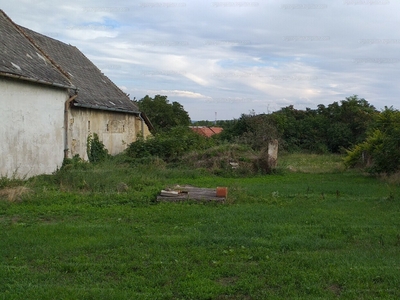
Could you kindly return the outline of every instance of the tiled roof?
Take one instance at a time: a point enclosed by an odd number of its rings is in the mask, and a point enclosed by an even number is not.
[[[57,86],[68,87],[72,86],[68,79],[36,48],[30,42],[19,29],[17,25],[12,22],[4,12],[0,9],[0,74],[3,76],[11,77]]]
[[[219,127],[209,127],[214,134],[218,134],[222,132],[223,130],[223,128]]]
[[[130,98],[121,90],[106,76],[81,52],[76,47],[69,45],[13,23],[4,12],[0,10],[0,34],[1,45],[0,72],[12,71],[16,73],[20,72],[27,76],[47,81],[72,85],[78,89],[78,95],[72,104],[75,106],[85,107],[103,110],[111,110],[139,114],[138,108]],[[75,90],[70,90],[71,95],[75,94]],[[2,55],[4,51],[7,55]]]
[[[93,108],[104,109],[112,109],[131,112],[138,112],[138,109],[132,100],[123,92],[106,76],[81,52],[75,47],[45,36],[26,28],[20,27],[28,36],[32,38],[35,44],[41,49],[67,73],[71,82],[79,89],[78,96],[75,101],[75,105]]]
[[[207,137],[211,137],[213,135],[221,133],[223,130],[224,129],[220,127],[216,127],[198,126],[190,126],[190,127],[193,131],[198,133],[202,135]]]

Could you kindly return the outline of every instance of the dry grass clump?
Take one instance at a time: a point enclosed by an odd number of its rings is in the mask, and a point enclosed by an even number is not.
[[[399,185],[400,183],[400,172],[397,172],[393,174],[388,174],[384,173],[380,175],[379,176],[380,179],[385,182],[389,184],[395,184]]]
[[[31,194],[32,190],[24,186],[17,186],[15,187],[7,187],[3,189],[0,190],[0,198],[1,200],[5,200],[11,202],[21,202],[25,196]]]

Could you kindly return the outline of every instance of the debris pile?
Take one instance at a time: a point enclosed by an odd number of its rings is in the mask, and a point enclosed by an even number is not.
[[[197,201],[213,201],[220,202],[224,203],[227,197],[227,187],[217,187],[216,189],[206,188],[201,188],[190,186],[180,186],[178,185],[174,187],[162,190],[157,198],[157,201],[164,201],[175,202],[192,200]]]

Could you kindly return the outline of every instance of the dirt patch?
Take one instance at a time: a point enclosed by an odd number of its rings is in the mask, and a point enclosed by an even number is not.
[[[229,286],[233,285],[237,282],[238,278],[236,277],[222,277],[217,280],[217,284],[218,283],[223,286]]]
[[[220,295],[215,298],[217,300],[235,300],[239,299],[244,300],[249,300],[254,298],[249,297],[251,296],[240,294],[237,294],[233,295]]]
[[[129,189],[128,185],[126,183],[122,182],[120,182],[119,184],[118,182],[117,188],[117,192],[119,193],[123,193],[128,191]]]
[[[21,218],[18,216],[13,216],[11,219],[11,223],[14,224],[18,223],[19,222]]]
[[[21,202],[24,196],[28,195],[33,192],[32,191],[32,190],[24,186],[18,186],[16,187],[0,189],[0,199],[5,200],[11,202]]]
[[[326,289],[330,291],[335,295],[339,297],[342,292],[342,288],[341,286],[336,284],[333,284],[331,285]]]

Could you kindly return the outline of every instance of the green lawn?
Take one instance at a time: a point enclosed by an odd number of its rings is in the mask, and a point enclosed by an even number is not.
[[[29,192],[12,200],[0,199],[0,299],[380,299],[400,299],[400,192],[399,187],[353,171],[345,171],[340,164],[340,156],[327,156],[289,155],[282,157],[278,174],[248,178],[230,178],[211,176],[202,171],[169,169],[162,165],[137,165],[108,163],[94,168],[73,170],[52,176],[41,176],[22,183]],[[160,189],[172,184],[188,184],[204,187],[228,186],[230,200],[225,204],[201,203],[155,203],[154,199]],[[18,184],[10,182],[6,188],[12,189]]]

